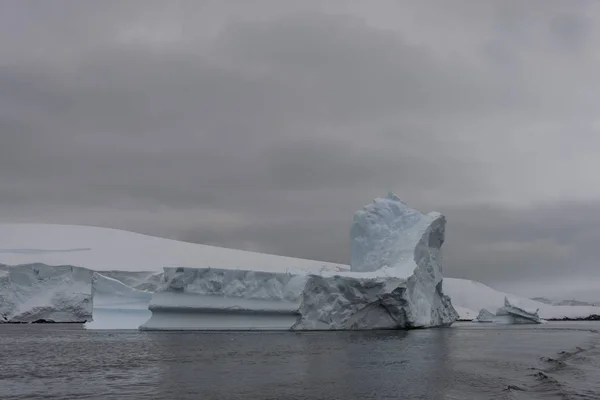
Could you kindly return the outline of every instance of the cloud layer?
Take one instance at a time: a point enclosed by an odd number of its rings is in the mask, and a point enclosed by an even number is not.
[[[600,140],[598,114],[598,2],[527,1],[455,1],[449,10],[437,2],[378,2],[377,6],[338,1],[297,3],[276,1],[128,2],[59,1],[48,4],[10,0],[0,18],[0,213],[3,220],[94,224],[122,228],[192,241],[340,262],[348,260],[348,233],[353,211],[391,189],[421,211],[438,210],[449,216],[445,274],[476,279],[503,288],[527,291],[526,282],[553,285],[567,278],[600,277],[594,245],[599,239],[600,185],[595,184]]]

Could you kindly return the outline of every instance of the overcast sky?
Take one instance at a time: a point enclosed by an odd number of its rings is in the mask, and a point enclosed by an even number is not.
[[[571,0],[371,1],[172,1],[50,1],[5,0],[0,15],[0,220],[9,221],[94,224],[197,242],[337,262],[349,262],[349,231],[353,212],[376,197],[394,191],[415,209],[444,212],[448,219],[444,269],[447,276],[466,277],[521,294],[566,297],[579,294],[598,299],[600,227],[600,2]]]

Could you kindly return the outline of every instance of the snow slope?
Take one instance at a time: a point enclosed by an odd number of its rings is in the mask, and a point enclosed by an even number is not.
[[[166,266],[215,267],[225,269],[243,269],[278,272],[305,270],[316,272],[324,269],[345,270],[347,266],[323,262],[237,250],[160,238],[120,230],[87,226],[44,224],[0,224],[0,263],[10,265],[41,263],[49,265],[73,265],[97,271],[117,270],[128,271],[160,271]]]
[[[528,310],[535,310],[539,308],[539,316],[544,319],[558,319],[566,317],[573,318],[584,318],[592,314],[596,314],[600,315],[600,307],[588,306],[555,306],[520,297],[515,295],[497,291],[479,282],[464,279],[444,278],[443,285],[444,293],[448,294],[452,300],[452,303],[460,314],[461,319],[474,319],[478,314],[481,309],[487,309],[494,313],[505,304],[505,297],[515,306]]]

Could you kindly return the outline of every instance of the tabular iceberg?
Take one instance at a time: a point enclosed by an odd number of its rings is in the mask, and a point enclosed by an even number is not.
[[[153,316],[140,328],[146,330],[264,329],[277,330],[397,329],[449,325],[459,317],[448,298],[442,292],[441,247],[444,241],[445,219],[439,212],[424,215],[410,208],[392,193],[385,198],[380,198],[356,213],[351,232],[351,268],[349,272],[326,268],[318,272],[300,270],[288,273],[210,268],[165,268],[165,284],[153,296],[150,307]]]

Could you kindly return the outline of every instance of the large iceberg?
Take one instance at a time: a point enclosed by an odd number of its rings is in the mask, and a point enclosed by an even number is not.
[[[225,268],[165,268],[164,285],[153,296],[150,306],[152,316],[140,329],[149,330],[257,329],[286,330],[400,329],[449,325],[459,317],[448,298],[442,292],[441,247],[444,241],[445,219],[440,213],[422,214],[410,208],[391,193],[385,198],[380,198],[356,213],[351,231],[351,272],[324,268],[320,271],[292,271],[285,273],[255,270],[229,270]]]

